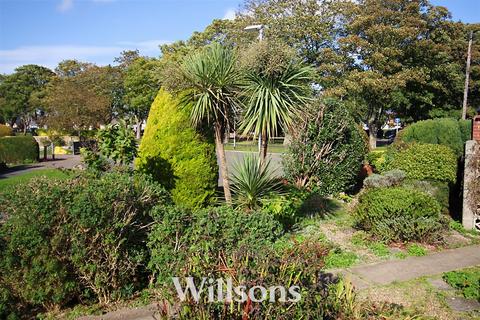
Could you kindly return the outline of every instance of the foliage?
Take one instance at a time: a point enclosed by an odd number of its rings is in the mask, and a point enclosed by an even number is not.
[[[385,171],[396,169],[404,171],[409,179],[422,180],[433,180],[452,183],[455,183],[457,176],[457,157],[453,151],[447,146],[431,144],[412,143],[412,144],[391,147],[387,153],[386,158],[386,162],[381,169]]]
[[[235,164],[231,178],[231,186],[233,194],[233,201],[235,205],[248,211],[258,209],[260,206],[262,201],[272,193],[281,193],[283,185],[282,181],[272,170],[270,166],[270,161],[263,162],[257,157],[247,154],[239,162]]]
[[[86,148],[81,148],[80,151],[82,162],[86,165],[87,169],[98,172],[107,171],[110,167],[108,160],[99,153],[88,149]]]
[[[138,156],[135,162],[136,169],[151,176],[170,191],[174,202],[178,205],[190,208],[198,208],[214,203],[218,177],[218,169],[213,144],[196,131],[190,124],[187,110],[180,109],[177,100],[164,90],[160,90],[150,110],[145,133],[140,143]]]
[[[427,254],[427,250],[422,246],[419,245],[415,243],[414,243],[407,245],[407,251],[408,255],[413,256],[424,256]]]
[[[360,229],[364,230],[377,239],[388,242],[397,241],[412,241],[416,240],[420,241],[431,242],[437,241],[442,239],[442,232],[446,227],[440,212],[441,208],[437,201],[432,197],[419,191],[407,189],[400,187],[395,187],[391,188],[379,188],[368,190],[361,195],[357,206],[354,212],[354,217],[357,225]]]
[[[334,248],[336,249],[331,250],[325,259],[325,267],[328,269],[343,268],[347,268],[353,265],[358,261],[358,257],[355,253],[343,250],[339,248]]]
[[[34,162],[38,161],[39,155],[39,148],[38,144],[35,139],[31,136],[13,136],[9,137],[0,137],[0,163],[13,164],[30,162]]]
[[[354,185],[367,151],[366,147],[358,128],[344,107],[338,102],[328,100],[324,102],[318,101],[305,110],[301,117],[295,120],[296,125],[292,133],[292,138],[284,159],[284,167],[286,178],[297,186],[317,190],[320,195],[334,194],[348,189]]]
[[[133,60],[130,61],[126,67],[123,83],[125,90],[125,94],[124,98],[125,102],[125,106],[122,111],[136,120],[137,126],[137,138],[140,138],[140,125],[142,121],[146,119],[150,108],[160,87],[159,81],[156,75],[158,68],[158,60],[144,57],[132,57]]]
[[[181,66],[182,75],[185,80],[184,90],[180,103],[183,108],[188,107],[190,111],[190,119],[195,125],[200,127],[206,123],[213,125],[216,148],[219,156],[220,169],[222,174],[224,193],[227,203],[231,203],[231,195],[229,181],[228,169],[223,145],[226,129],[230,127],[230,123],[239,105],[238,92],[240,85],[241,75],[237,67],[237,57],[235,51],[229,47],[223,46],[215,42],[198,52],[188,55],[184,60]]]
[[[406,180],[402,185],[402,187],[425,193],[435,198],[442,207],[442,213],[447,214],[449,213],[450,199],[450,188],[448,182],[432,181],[426,181],[410,180]]]
[[[98,149],[102,155],[114,161],[118,164],[128,165],[132,162],[136,155],[137,151],[136,141],[133,132],[129,127],[125,121],[121,121],[117,124],[109,124],[105,129],[99,130],[97,134],[98,138]]]
[[[379,242],[375,242],[368,246],[369,248],[376,256],[381,257],[386,257],[390,255],[390,251],[388,247],[388,246],[383,243]]]
[[[476,268],[459,271],[454,271],[448,272],[443,274],[443,279],[449,284],[453,287],[461,291],[464,297],[468,299],[475,299],[480,302],[480,270],[478,267]]]
[[[469,123],[471,121],[458,121],[454,119],[444,118],[446,119],[437,119],[421,121],[415,123],[402,130],[401,140],[407,143],[416,142],[426,144],[438,144],[450,147],[459,156],[463,155],[465,141],[471,139],[471,133],[468,131],[468,139],[465,140],[468,127],[465,123]]]
[[[258,212],[247,214],[226,207],[202,209],[194,211],[171,208],[164,213],[160,212],[156,217],[154,226],[149,236],[148,246],[151,252],[151,258],[149,268],[159,284],[170,281],[172,276],[191,275],[207,276],[212,271],[207,268],[216,263],[221,263],[220,257],[227,256],[237,248],[243,247],[254,250],[260,248],[266,244],[270,244],[281,235],[282,229],[279,223],[269,214]]]
[[[29,181],[30,179],[38,177],[47,177],[53,179],[66,179],[70,177],[70,172],[65,170],[53,169],[40,169],[34,170],[29,172],[14,176],[10,177],[7,179],[0,179],[0,193],[7,192],[5,191],[15,188],[18,184],[23,184]]]
[[[130,176],[118,173],[109,173],[101,176],[82,175],[68,180],[42,178],[34,179],[0,195],[0,211],[6,215],[6,220],[0,227],[0,243],[4,243],[5,250],[0,252],[0,278],[11,290],[13,297],[20,300],[23,305],[42,307],[49,309],[69,302],[75,299],[93,297],[104,303],[121,298],[145,283],[144,274],[147,253],[145,245],[147,228],[151,220],[149,213],[153,206],[168,203],[168,197],[162,188],[150,182],[142,176]]]
[[[264,143],[262,153],[262,160],[266,157],[268,139],[275,137],[281,128],[285,133],[292,125],[294,118],[308,101],[311,94],[312,69],[299,63],[292,58],[280,59],[281,63],[268,61],[282,56],[272,43],[253,44],[253,50],[247,50],[247,56],[255,62],[248,63],[246,67],[244,83],[242,87],[242,94],[245,106],[242,114],[240,130],[245,135],[252,134],[256,136],[262,135]],[[253,59],[248,54],[254,55]]]
[[[2,118],[12,126],[18,121],[25,132],[37,115],[37,110],[45,108],[45,98],[47,86],[51,82],[55,75],[50,69],[41,66],[29,64],[16,68],[14,73],[4,76],[0,81],[0,118]]]
[[[275,219],[282,223],[285,229],[289,229],[298,221],[302,214],[302,210],[305,202],[309,197],[310,193],[293,187],[289,188],[285,186],[286,192],[282,193],[274,193],[267,196],[261,201],[261,211],[270,214],[275,217]]]
[[[369,188],[389,187],[393,186],[397,186],[401,184],[406,177],[406,173],[400,170],[395,169],[387,172],[382,175],[374,174],[368,177],[364,181],[364,187]]]
[[[11,127],[10,126],[2,125],[0,123],[0,137],[8,136],[12,136],[13,135],[13,131]]]

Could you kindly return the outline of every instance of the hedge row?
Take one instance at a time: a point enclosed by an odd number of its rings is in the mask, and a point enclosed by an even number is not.
[[[0,137],[9,136],[11,136],[13,133],[13,131],[11,127],[4,125],[0,125]]]
[[[13,136],[9,137],[0,137],[0,163],[12,164],[38,161],[39,157],[39,148],[38,144],[34,138],[30,136]]]

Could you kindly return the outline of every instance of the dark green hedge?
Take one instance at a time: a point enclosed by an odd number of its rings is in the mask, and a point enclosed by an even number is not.
[[[39,148],[38,144],[34,138],[30,136],[14,136],[10,137],[0,137],[0,163],[14,164],[18,163],[33,162],[38,161],[39,157]]]
[[[427,144],[438,144],[448,146],[459,156],[463,154],[465,141],[470,140],[471,138],[471,120],[458,120],[450,118],[443,118],[441,119],[433,119],[417,122],[404,129],[399,136],[400,140],[408,143],[415,142]]]

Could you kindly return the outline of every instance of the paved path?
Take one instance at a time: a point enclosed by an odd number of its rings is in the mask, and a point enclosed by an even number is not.
[[[33,164],[25,165],[21,165],[10,168],[5,172],[0,174],[0,179],[7,178],[15,176],[20,175],[36,170],[45,169],[62,168],[67,169],[71,169],[81,163],[81,159],[80,155],[56,155],[56,160],[51,160],[43,161]]]
[[[358,266],[340,272],[349,277],[357,289],[361,289],[377,285],[385,285],[396,281],[400,282],[409,280],[424,276],[436,275],[441,273],[465,268],[473,266],[480,266],[480,245],[476,245],[454,249],[449,249],[436,253],[421,257],[412,257],[402,260],[387,261],[378,264]]]

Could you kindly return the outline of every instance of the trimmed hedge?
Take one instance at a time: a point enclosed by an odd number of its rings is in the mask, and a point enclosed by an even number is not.
[[[11,137],[4,137],[0,138],[0,163],[12,164],[30,162],[34,162],[38,161],[39,157],[39,148],[38,144],[35,139],[31,136],[13,136]]]
[[[135,162],[137,170],[150,175],[157,181],[171,191],[173,201],[178,205],[189,208],[198,208],[214,203],[218,176],[218,169],[214,144],[208,141],[194,130],[190,122],[188,112],[179,108],[178,103],[169,93],[162,89],[158,94],[150,110],[145,132],[140,144],[138,156]]]
[[[0,124],[0,137],[8,136],[12,136],[13,132],[12,128],[8,126]]]
[[[398,169],[404,171],[409,179],[420,180],[432,180],[453,183],[455,183],[457,175],[457,156],[449,147],[442,145],[412,143],[414,144],[404,145],[396,148],[394,147],[390,148],[385,157],[385,162],[380,166],[382,172]]]
[[[359,202],[354,212],[354,216],[357,226],[369,233],[374,237],[380,240],[390,242],[395,241],[417,241],[434,242],[442,239],[442,232],[447,224],[443,222],[440,204],[431,196],[418,191],[401,187],[395,187],[393,188],[376,188],[368,190],[359,197]]]
[[[417,122],[405,128],[399,136],[402,141],[408,143],[415,142],[427,144],[438,144],[448,146],[459,156],[463,155],[465,141],[470,140],[471,138],[471,120],[460,120],[460,121],[450,118],[443,118],[441,119],[431,119]]]

